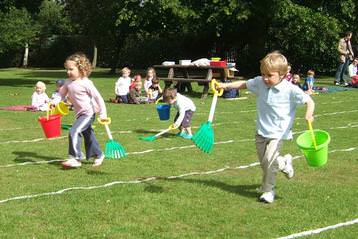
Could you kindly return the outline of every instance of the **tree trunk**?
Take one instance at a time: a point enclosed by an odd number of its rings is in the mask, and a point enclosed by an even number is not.
[[[119,52],[120,54],[121,47],[118,43],[115,48],[114,54],[111,64],[110,69],[111,67],[110,72],[111,74],[115,73],[117,67]]]
[[[27,68],[28,64],[28,59],[29,49],[29,45],[27,42],[25,45],[25,50],[23,58],[23,65],[21,65],[25,68]]]
[[[98,50],[95,44],[93,47],[93,54],[92,67],[95,68],[96,68],[97,60],[97,50]]]

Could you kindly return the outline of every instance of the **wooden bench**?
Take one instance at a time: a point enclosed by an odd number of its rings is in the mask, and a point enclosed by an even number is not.
[[[170,66],[162,65],[155,65],[153,66],[156,71],[158,75],[158,79],[165,82],[165,88],[171,87],[173,83],[179,90],[183,86],[184,88],[187,87],[189,92],[193,91],[192,90],[190,82],[196,82],[200,85],[203,85],[203,89],[202,98],[206,98],[208,94],[209,84],[213,78],[217,78],[219,82],[220,81],[225,82],[228,77],[228,67],[210,66],[205,66],[183,65],[168,65]],[[162,71],[168,74],[165,76],[159,76]]]

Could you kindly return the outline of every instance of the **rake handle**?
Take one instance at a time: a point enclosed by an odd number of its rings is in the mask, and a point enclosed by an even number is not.
[[[158,137],[168,132],[172,129],[174,128],[170,127],[160,132],[153,136],[157,138]]]
[[[208,121],[211,122],[213,121],[215,110],[217,102],[218,96],[217,94],[214,94],[210,110],[209,114]]]
[[[112,140],[113,140],[113,138],[110,130],[108,124],[104,124],[105,128],[107,134],[109,139]]]
[[[210,122],[212,122],[214,117],[215,110],[217,102],[217,98],[223,94],[223,89],[219,89],[221,90],[219,91],[215,88],[220,85],[219,84],[216,80],[217,79],[213,79],[210,84],[210,86],[214,94],[210,110],[208,120]]]

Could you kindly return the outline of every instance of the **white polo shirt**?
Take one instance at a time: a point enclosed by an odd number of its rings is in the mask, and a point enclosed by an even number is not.
[[[247,89],[257,95],[257,121],[256,126],[258,134],[266,138],[279,139],[292,139],[292,127],[294,119],[296,107],[297,105],[304,104],[308,101],[310,96],[306,94],[297,86],[285,80],[283,80],[275,86],[269,87],[265,84],[261,76],[258,76],[246,82]]]

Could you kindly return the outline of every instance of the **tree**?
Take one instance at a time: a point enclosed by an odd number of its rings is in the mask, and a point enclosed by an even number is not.
[[[38,32],[38,28],[34,23],[29,13],[24,9],[17,9],[12,7],[7,13],[0,13],[0,20],[2,23],[0,26],[0,53],[3,53],[9,50],[14,50],[18,51],[25,48],[34,41],[36,36]],[[27,58],[25,62],[27,65]]]
[[[64,5],[52,0],[43,0],[39,8],[39,12],[37,16],[37,20],[41,28],[40,30],[40,34],[43,38],[50,37],[54,35],[65,35],[71,33],[72,29],[70,18],[66,14]]]
[[[293,3],[289,0],[277,1],[274,7],[273,21],[269,28],[270,39],[267,43],[268,50],[278,49],[282,51],[289,59],[296,69],[307,70],[313,68],[318,71],[330,71],[330,66],[334,66],[337,58],[337,43],[339,34],[341,30],[339,23],[336,19],[322,12],[312,10],[312,9]]]

